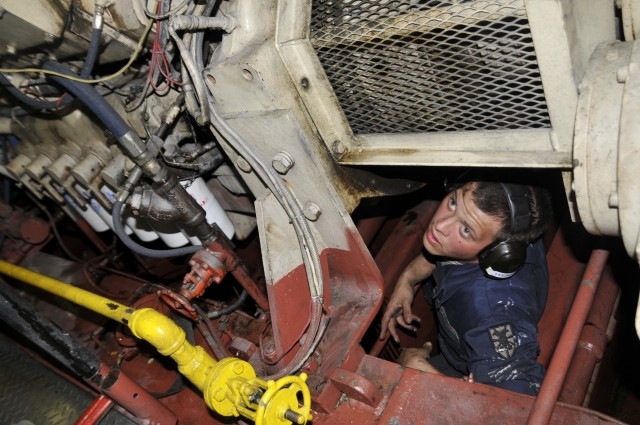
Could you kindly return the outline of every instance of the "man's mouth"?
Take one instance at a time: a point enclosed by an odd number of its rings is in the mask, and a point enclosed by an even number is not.
[[[427,233],[427,239],[430,244],[435,245],[439,245],[440,243],[439,241],[432,230],[430,229]]]

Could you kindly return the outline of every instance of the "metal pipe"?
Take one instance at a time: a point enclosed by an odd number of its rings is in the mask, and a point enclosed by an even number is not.
[[[102,364],[100,370],[101,381],[98,383],[100,391],[107,395],[128,411],[132,413],[144,423],[165,424],[174,425],[178,422],[176,414],[145,390],[136,382],[127,375],[118,369]]]
[[[90,405],[75,422],[74,425],[91,425],[98,424],[100,420],[109,410],[113,406],[113,401],[101,394],[98,398],[94,399]]]
[[[567,375],[559,397],[560,401],[576,405],[583,405],[597,364],[601,361],[606,347],[609,342],[611,335],[606,334],[613,316],[619,293],[619,286],[610,273],[605,273],[596,293],[592,308],[589,313],[580,337],[577,349]]]
[[[532,407],[527,423],[529,425],[539,425],[548,424],[550,420],[566,375],[568,367],[573,357],[578,341],[588,313],[593,303],[594,295],[598,285],[609,254],[606,250],[597,249],[592,252],[579,289],[568,317],[547,372],[540,391]]]

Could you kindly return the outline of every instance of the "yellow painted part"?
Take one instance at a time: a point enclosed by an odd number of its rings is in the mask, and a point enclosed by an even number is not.
[[[133,310],[127,306],[116,302],[109,299],[38,273],[36,273],[22,267],[0,260],[0,272],[15,279],[44,290],[76,304],[87,308],[113,320],[127,324],[129,317]]]
[[[148,342],[158,349],[159,354],[171,357],[178,364],[178,370],[200,390],[204,392],[207,379],[217,361],[207,354],[202,347],[192,345],[187,341],[184,330],[166,316],[150,308],[143,308],[132,313],[128,325],[135,336]]]
[[[283,377],[277,381],[264,381],[256,377],[254,369],[248,362],[235,358],[225,358],[218,362],[206,353],[202,347],[193,345],[188,342],[184,331],[168,317],[150,308],[135,310],[127,306],[93,293],[10,263],[0,260],[0,273],[41,289],[114,320],[127,325],[135,336],[150,343],[162,354],[170,357],[177,363],[179,371],[203,392],[205,401],[210,408],[225,416],[237,416],[242,415],[252,420],[258,425],[291,423],[283,417],[287,408],[300,413],[298,424],[302,425],[311,420],[309,390],[305,382],[307,375]],[[249,401],[249,397],[257,391],[264,392],[257,406]],[[297,394],[302,394],[303,406],[299,407],[297,401]]]

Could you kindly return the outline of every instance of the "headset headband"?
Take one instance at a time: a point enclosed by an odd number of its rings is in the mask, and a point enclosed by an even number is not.
[[[501,183],[506,195],[510,211],[511,225],[511,233],[528,233],[531,223],[531,217],[529,195],[528,187],[519,184]]]

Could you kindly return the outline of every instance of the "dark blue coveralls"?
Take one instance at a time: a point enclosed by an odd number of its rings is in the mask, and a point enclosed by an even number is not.
[[[528,246],[526,263],[518,273],[507,280],[495,280],[487,278],[477,264],[450,262],[437,262],[433,275],[435,283],[425,287],[425,295],[435,310],[438,318],[438,338],[440,354],[429,359],[432,365],[447,375],[459,377],[473,373],[475,381],[534,396],[538,392],[545,370],[536,360],[540,350],[537,338],[537,325],[546,303],[548,288],[548,271],[543,243],[539,240]]]

